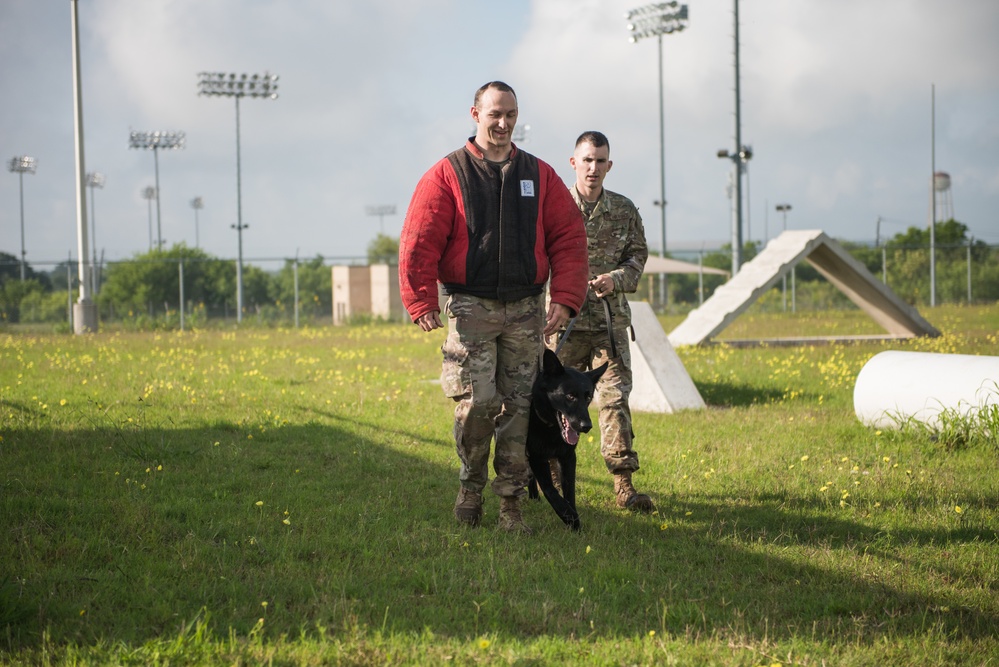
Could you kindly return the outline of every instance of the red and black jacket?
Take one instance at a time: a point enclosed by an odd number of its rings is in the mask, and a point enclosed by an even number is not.
[[[561,179],[550,165],[514,147],[509,161],[501,167],[487,161],[471,139],[466,145],[435,164],[420,180],[406,214],[400,242],[400,281],[402,301],[414,321],[429,312],[438,310],[437,281],[442,283],[446,293],[465,293],[506,302],[541,293],[550,276],[551,301],[567,306],[575,315],[585,298],[588,271],[586,233],[579,210]]]

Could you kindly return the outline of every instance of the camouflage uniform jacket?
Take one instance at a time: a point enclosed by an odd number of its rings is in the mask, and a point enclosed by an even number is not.
[[[648,249],[641,217],[632,201],[624,196],[610,191],[605,188],[592,213],[587,217],[584,201],[573,184],[571,193],[584,218],[587,236],[590,278],[606,273],[613,277],[615,291],[607,297],[609,303],[615,330],[630,326],[631,316],[626,294],[636,292],[648,255]],[[583,331],[607,330],[605,310],[602,302],[590,288],[573,328]]]

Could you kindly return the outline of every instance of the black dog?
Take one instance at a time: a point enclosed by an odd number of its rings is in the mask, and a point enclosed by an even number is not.
[[[532,476],[528,486],[529,497],[539,499],[538,486],[561,520],[574,530],[580,530],[581,524],[575,505],[576,447],[580,433],[587,433],[593,427],[587,410],[593,397],[595,385],[606,369],[607,363],[589,372],[582,372],[563,366],[554,352],[544,349],[542,368],[533,386],[532,403],[526,449]],[[553,481],[552,459],[556,460],[561,471],[561,496]]]

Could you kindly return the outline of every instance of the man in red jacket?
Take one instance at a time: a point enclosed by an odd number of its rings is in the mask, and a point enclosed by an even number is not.
[[[442,389],[455,403],[454,437],[461,465],[454,514],[460,523],[476,527],[482,519],[483,491],[488,481],[490,442],[495,437],[493,493],[500,497],[499,526],[510,532],[530,533],[521,516],[519,501],[524,494],[529,472],[525,451],[531,391],[542,346],[542,335],[553,335],[577,313],[585,298],[588,274],[587,241],[581,215],[565,185],[551,166],[514,146],[511,139],[518,115],[517,95],[509,85],[495,80],[476,91],[471,113],[477,132],[466,144],[437,163],[419,181],[407,212],[400,241],[400,283],[402,300],[413,321],[426,333],[442,327],[438,294],[438,281],[449,298],[445,309],[449,333],[443,345]],[[550,280],[551,304],[545,312],[544,286]]]

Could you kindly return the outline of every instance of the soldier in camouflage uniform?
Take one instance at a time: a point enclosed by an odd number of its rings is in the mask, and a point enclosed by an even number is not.
[[[413,321],[427,333],[441,327],[438,281],[449,298],[445,308],[448,334],[443,346],[442,388],[455,401],[454,436],[461,465],[454,514],[459,523],[477,527],[483,514],[483,491],[489,478],[488,466],[491,440],[495,438],[493,493],[500,498],[499,527],[510,532],[530,533],[518,506],[528,480],[526,445],[531,390],[542,346],[542,334],[552,336],[581,308],[587,287],[587,249],[582,219],[564,183],[551,166],[512,145],[511,136],[518,116],[517,96],[505,82],[490,82],[477,90],[471,112],[477,134],[429,170],[417,186],[406,215],[400,241],[400,286],[402,299]],[[543,292],[550,277],[551,302],[546,312]]]
[[[648,255],[648,250],[641,218],[635,206],[628,198],[603,188],[603,181],[611,166],[607,136],[590,130],[579,137],[570,163],[576,172],[576,182],[570,191],[584,218],[587,233],[590,275],[587,298],[560,352],[564,364],[586,371],[608,361],[609,365],[598,384],[601,451],[609,472],[613,475],[616,502],[619,507],[649,513],[655,508],[650,497],[635,490],[631,474],[639,468],[638,456],[632,445],[634,436],[628,399],[633,386],[629,340],[627,330],[631,323],[631,313],[625,294],[636,292]],[[608,312],[611,320],[608,329]]]

